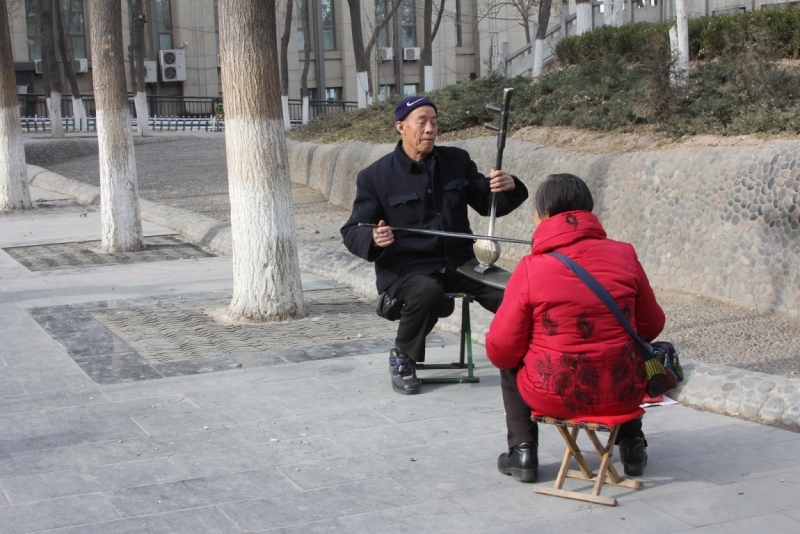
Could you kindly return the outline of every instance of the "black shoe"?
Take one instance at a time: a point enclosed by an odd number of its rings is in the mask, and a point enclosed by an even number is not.
[[[536,482],[538,477],[538,468],[537,445],[533,443],[526,442],[513,447],[506,453],[500,454],[497,465],[499,472],[506,475],[512,475],[517,481],[524,482]]]
[[[620,457],[623,464],[625,474],[631,476],[641,476],[647,463],[648,456],[646,450],[646,442],[644,438],[638,437],[625,439],[618,444]]]
[[[420,389],[420,381],[416,375],[415,361],[407,355],[396,348],[392,348],[390,352],[389,367],[393,389],[400,394],[410,395],[417,394]]]

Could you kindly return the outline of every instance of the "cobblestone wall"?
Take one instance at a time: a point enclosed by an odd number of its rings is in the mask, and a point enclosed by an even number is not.
[[[554,148],[509,139],[504,156],[506,170],[519,176],[533,192],[540,181],[550,173],[570,172],[586,180],[595,197],[595,210],[611,238],[633,243],[654,286],[707,296],[751,308],[800,317],[800,271],[798,267],[800,211],[800,142],[776,142],[757,147],[715,147],[600,155],[577,154]],[[348,208],[353,203],[356,172],[391,150],[392,146],[351,142],[326,146],[292,142],[289,147],[292,180],[320,189],[331,202]],[[532,207],[530,199],[518,210],[497,222],[497,235],[525,239],[532,233]],[[495,157],[495,139],[487,137],[452,143],[469,151],[481,170],[488,171]],[[503,258],[514,261],[529,251],[523,246],[504,246]],[[487,228],[487,220],[471,214],[473,232],[482,234]]]

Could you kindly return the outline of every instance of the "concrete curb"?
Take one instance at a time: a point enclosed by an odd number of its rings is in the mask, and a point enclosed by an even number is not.
[[[669,396],[684,404],[701,409],[769,424],[781,425],[800,432],[800,380],[712,364],[685,360],[683,364],[685,379]],[[226,255],[232,255],[231,232],[230,224],[196,213],[140,199],[142,218],[150,222],[173,229],[193,242],[199,243]],[[376,297],[372,264],[344,252],[328,250],[298,241],[298,251],[301,270],[331,279],[351,287],[355,292],[372,299]],[[47,190],[71,196],[83,203],[97,205],[100,199],[100,188],[72,180],[33,165],[28,165],[28,175],[31,185]],[[471,314],[473,325],[473,341],[481,343],[493,316],[481,308],[473,307]],[[458,308],[455,313],[437,325],[439,329],[455,333],[460,332],[460,313]]]

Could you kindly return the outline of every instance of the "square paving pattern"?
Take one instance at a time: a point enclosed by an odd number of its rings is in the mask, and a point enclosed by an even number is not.
[[[100,241],[79,241],[75,242],[4,248],[3,250],[30,271],[49,271],[63,269],[91,267],[149,262],[215,257],[215,254],[197,245],[185,241],[174,235],[144,237],[145,250],[140,252],[122,253],[99,253]]]

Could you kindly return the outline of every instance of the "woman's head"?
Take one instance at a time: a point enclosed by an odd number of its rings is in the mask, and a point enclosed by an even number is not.
[[[591,193],[585,182],[575,175],[563,173],[549,175],[544,182],[539,185],[535,197],[535,207],[538,217],[543,220],[563,212],[580,210],[592,211],[594,205]]]

